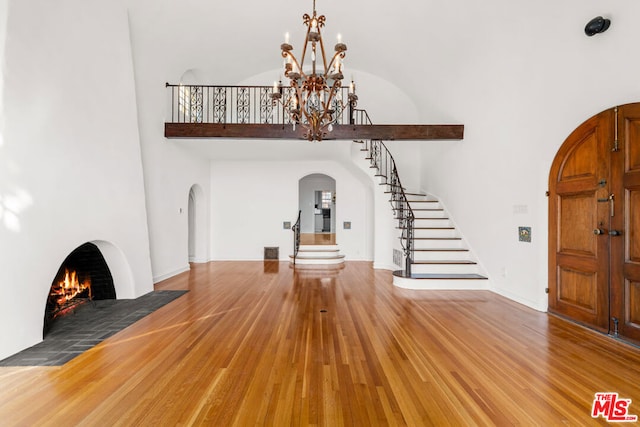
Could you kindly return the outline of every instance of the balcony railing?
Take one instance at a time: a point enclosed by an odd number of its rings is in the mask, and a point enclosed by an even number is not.
[[[295,94],[294,90],[287,86],[221,86],[199,85],[178,85],[166,83],[166,87],[170,90],[171,104],[171,110],[170,117],[167,123],[203,123],[226,124],[279,124],[283,125],[292,124],[291,118],[287,113],[285,105],[291,102]],[[338,91],[338,95],[331,103],[331,108],[335,111],[333,117],[336,125],[353,123],[351,119],[353,113],[347,100],[349,88],[343,87]],[[274,90],[280,92],[280,100],[276,102],[273,99]]]

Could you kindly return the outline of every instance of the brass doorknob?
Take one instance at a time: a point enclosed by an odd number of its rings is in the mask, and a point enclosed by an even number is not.
[[[596,236],[597,235],[605,234],[605,231],[601,229],[597,228],[593,230],[593,232]]]

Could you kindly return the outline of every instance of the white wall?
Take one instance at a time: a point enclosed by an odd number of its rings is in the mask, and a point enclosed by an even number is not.
[[[490,5],[458,1],[447,7],[439,22],[447,22],[447,28],[434,21],[429,31],[456,35],[445,51],[433,45],[430,54],[435,66],[423,78],[429,82],[430,97],[423,96],[420,103],[423,119],[461,122],[465,124],[465,137],[463,142],[447,142],[425,145],[422,151],[422,188],[441,197],[487,270],[495,291],[543,311],[547,305],[547,228],[548,220],[546,192],[550,166],[556,152],[569,133],[590,116],[615,105],[640,100],[640,57],[633,54],[640,36],[640,2],[629,0],[604,3],[595,1],[535,2],[526,3],[501,0]],[[612,20],[611,28],[604,34],[588,37],[583,32],[586,23],[597,15],[604,15]],[[517,226],[532,226],[532,243],[518,243]],[[437,105],[428,105],[430,100],[438,100]],[[481,25],[477,32],[468,30]]]
[[[210,170],[209,160],[181,147],[175,140],[169,140],[164,137],[164,122],[170,118],[169,90],[165,88],[165,82],[179,82],[184,74],[190,79],[189,83],[204,84],[209,82],[193,80],[198,77],[190,74],[182,61],[176,61],[176,57],[167,53],[166,47],[155,38],[147,25],[154,26],[155,22],[145,22],[139,26],[131,25],[131,39],[136,80],[137,109],[140,125],[140,138],[146,197],[152,272],[155,283],[189,269],[188,226],[188,195],[193,185],[199,185],[204,196],[200,201],[206,208],[207,220],[199,226],[198,234],[206,240],[197,244],[210,248],[208,219]],[[200,250],[196,262],[209,261],[210,255],[199,246]]]
[[[91,241],[98,244],[113,269],[117,298],[134,298],[152,290],[149,248],[133,74],[126,10],[119,1],[98,4],[77,0],[54,2],[39,0],[15,0],[8,3],[6,43],[2,58],[4,86],[0,148],[0,293],[5,296],[0,301],[0,359],[41,340],[45,306],[49,289],[59,267],[68,254],[81,244]]]
[[[264,247],[280,247],[280,260],[287,260],[293,249],[293,232],[283,228],[283,221],[295,222],[298,210],[298,181],[305,176],[314,173],[324,174],[336,179],[336,194],[339,199],[336,209],[336,220],[339,225],[350,220],[353,228],[346,230],[339,226],[336,231],[336,239],[342,253],[349,260],[372,260],[371,237],[373,227],[372,212],[370,208],[372,189],[345,166],[335,161],[245,161],[220,160],[212,162],[211,197],[212,202],[211,223],[212,258],[216,260],[262,260]]]

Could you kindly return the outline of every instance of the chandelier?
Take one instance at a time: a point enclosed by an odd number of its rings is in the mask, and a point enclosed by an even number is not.
[[[289,35],[287,34],[281,48],[284,61],[284,76],[289,79],[293,94],[286,101],[282,99],[282,84],[274,84],[274,90],[272,96],[274,102],[281,101],[289,115],[295,129],[296,124],[300,124],[306,131],[305,138],[310,141],[321,141],[332,129],[344,107],[340,94],[343,77],[343,61],[347,47],[341,40],[340,36],[329,61],[327,57],[321,33],[326,19],[324,15],[317,16],[314,0],[313,5],[313,15],[303,14],[303,22],[307,28],[305,42],[299,61],[292,52],[293,47],[289,42]],[[352,80],[349,88],[348,102],[352,112],[356,104],[355,86]],[[306,60],[310,56],[310,66]]]

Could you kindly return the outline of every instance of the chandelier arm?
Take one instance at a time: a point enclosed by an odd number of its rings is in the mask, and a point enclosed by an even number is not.
[[[326,97],[325,101],[321,101],[322,107],[322,113],[323,111],[322,118],[323,118],[328,115],[328,110],[334,95],[334,91],[333,87],[326,92],[328,92],[328,96]]]
[[[330,108],[332,102],[341,86],[340,81],[336,80],[330,90],[326,101],[323,105],[323,114],[322,118],[328,117],[329,121],[325,126],[328,126],[333,121],[331,117],[328,112]]]
[[[300,70],[302,70],[302,65],[303,67],[304,63],[306,57],[307,47],[310,42],[309,39],[309,35],[311,31],[311,24],[309,23],[304,23],[307,25],[307,29],[305,39],[305,41],[302,52],[300,67]]]
[[[340,59],[344,59],[346,56],[346,55],[345,51],[337,51],[333,56],[329,64],[328,70],[329,69],[331,69],[336,61],[337,58],[340,57]],[[341,70],[336,70],[339,72],[341,72]]]
[[[293,65],[295,65],[298,71],[297,71],[300,76],[303,80],[306,79],[306,75],[303,70],[302,65],[303,64],[299,63],[295,56],[290,52],[283,51],[282,54],[283,58],[286,58],[291,60],[292,62],[287,64],[287,65],[291,65],[291,69],[288,67],[285,68],[285,77],[286,77],[290,78],[289,73],[293,71]]]
[[[326,76],[328,73],[328,69],[326,60],[326,56],[323,39],[321,35],[320,27],[318,27],[319,41],[322,57],[324,69],[324,75]]]

